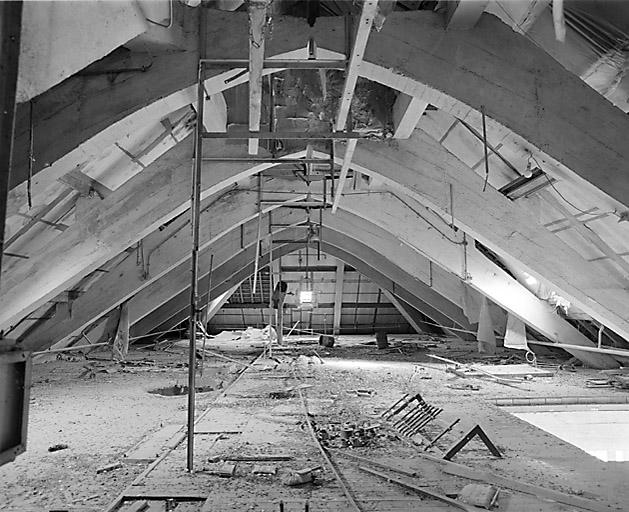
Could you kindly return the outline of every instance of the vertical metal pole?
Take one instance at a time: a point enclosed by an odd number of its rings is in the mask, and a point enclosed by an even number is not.
[[[190,324],[189,358],[188,363],[188,404],[187,427],[187,471],[194,471],[194,449],[196,366],[196,344],[197,324],[199,315],[198,300],[198,271],[199,249],[199,232],[201,189],[203,115],[204,107],[203,66],[200,61],[198,68],[197,101],[197,116],[195,136],[195,154],[192,178],[191,209],[192,242],[191,265]],[[205,51],[205,24],[204,9],[201,9],[199,15],[199,57],[203,59]]]
[[[9,188],[9,182],[13,149],[13,144],[15,125],[15,104],[20,46],[20,39],[22,23],[22,1],[0,2],[0,125],[0,268],[3,252],[7,199]]]
[[[481,107],[482,119],[483,142],[484,148],[484,152],[485,174],[485,178],[483,188],[483,192],[485,192],[487,186],[489,175],[488,150],[487,136],[486,127],[486,121],[485,110],[484,106]]]

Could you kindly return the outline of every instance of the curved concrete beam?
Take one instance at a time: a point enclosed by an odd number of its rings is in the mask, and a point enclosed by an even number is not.
[[[461,117],[477,119],[481,107],[498,123],[528,141],[554,162],[562,164],[624,205],[629,205],[629,182],[625,165],[629,154],[621,134],[627,132],[628,122],[626,116],[531,42],[492,16],[484,14],[473,31],[444,31],[441,16],[425,10],[407,13],[390,13],[382,31],[371,35],[361,70],[363,75]],[[38,146],[35,158],[38,166],[50,164],[99,131],[159,99],[190,87],[194,82],[196,52],[188,51],[172,55],[153,56],[150,69],[134,78],[106,88],[96,82],[93,99],[67,93],[81,81],[66,84],[67,90],[51,92],[51,98],[42,98],[41,118],[49,123],[46,130],[36,121]],[[342,53],[344,46],[342,19],[320,18],[313,30],[306,30],[301,20],[278,17],[274,19],[274,35],[267,46],[267,55],[277,55],[306,46],[306,34],[313,36],[330,50]],[[208,43],[208,56],[247,58],[246,13],[215,13],[212,18]],[[77,126],[75,110],[91,113],[89,126]],[[224,77],[209,84],[208,93],[212,94],[225,88]],[[18,139],[19,155],[26,155],[28,137]],[[25,177],[26,161],[16,162],[20,183]],[[46,115],[53,106],[59,117]],[[46,132],[56,136],[46,144]],[[63,129],[71,131],[56,139]]]
[[[166,301],[169,294],[177,293],[179,280],[185,283],[189,262],[189,232],[186,219],[179,219],[162,230],[157,231],[143,241],[143,259],[141,268],[137,264],[136,252],[131,253],[73,302],[71,316],[61,314],[41,323],[20,340],[24,347],[35,348],[54,343],[68,336],[76,335],[99,317],[148,288],[144,294],[157,304]],[[424,306],[423,311],[442,323],[448,323],[448,314],[460,325],[469,328],[466,318],[460,312],[460,285],[456,277],[437,271],[430,273],[430,267],[425,258],[407,246],[400,246],[393,235],[377,228],[372,227],[353,234],[350,229],[345,229],[344,234],[349,244],[350,236],[359,239],[365,234],[364,242],[379,249],[379,254],[374,255],[371,260],[372,266],[391,266],[389,260],[401,265],[399,274],[388,274],[397,282],[416,281],[413,290],[423,301],[434,306]],[[257,221],[255,201],[256,193],[247,191],[233,191],[221,197],[203,209],[202,220],[201,247],[205,249],[205,258],[226,243],[225,237],[249,244],[257,237]],[[273,222],[289,225],[307,220],[303,212],[282,210],[273,214]],[[281,180],[272,180],[279,191],[288,188]],[[268,219],[265,215],[263,233],[268,232]],[[131,304],[130,311],[133,319],[138,310]],[[168,284],[154,283],[164,276]],[[229,252],[236,250],[233,242],[228,247]],[[369,222],[362,219],[363,226],[368,228]],[[430,280],[432,287],[422,284]],[[367,232],[374,232],[373,236],[367,236]],[[174,271],[173,275],[165,276],[170,271]],[[343,223],[337,221],[342,230]],[[329,229],[325,229],[327,239]]]
[[[353,239],[346,234],[326,229],[326,238],[321,243],[322,251],[343,260],[380,287],[394,293],[416,309],[447,329],[451,327],[472,331],[472,327],[467,322],[461,311],[458,316],[463,325],[444,315],[439,309],[448,309],[442,297],[434,308],[430,297],[426,297],[426,287],[417,286],[417,280],[400,269],[393,263],[382,257],[377,251]],[[161,304],[133,326],[131,331],[134,336],[156,331],[168,330],[188,317],[186,301],[189,301],[189,291],[185,289],[166,303]],[[230,260],[227,264],[233,273],[228,282],[246,278],[253,273],[254,267],[252,261],[236,271],[237,263]],[[272,256],[274,260],[295,250],[293,244],[283,244],[278,247],[274,247]],[[456,335],[465,339],[474,339],[474,335],[458,332]],[[317,241],[311,241],[313,248],[317,246]],[[222,288],[217,282],[218,294]],[[216,281],[214,273],[211,280]],[[303,244],[296,247],[303,248]],[[206,296],[201,300],[207,300]]]
[[[519,262],[527,272],[542,281],[547,280],[558,292],[592,317],[629,339],[629,320],[626,315],[626,304],[629,299],[629,282],[620,281],[606,270],[605,262],[590,262],[533,218],[529,209],[523,203],[511,201],[492,187],[483,188],[483,178],[450,154],[436,141],[420,130],[416,130],[410,139],[397,141],[396,147],[365,141],[359,144],[354,155],[354,168],[363,173],[384,178],[389,185],[400,190],[446,218],[454,216],[456,225],[499,255]]]

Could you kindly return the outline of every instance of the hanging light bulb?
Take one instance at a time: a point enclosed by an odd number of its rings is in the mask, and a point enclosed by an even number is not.
[[[522,175],[526,178],[529,179],[533,176],[532,165],[530,157],[527,163],[527,166],[525,170]]]

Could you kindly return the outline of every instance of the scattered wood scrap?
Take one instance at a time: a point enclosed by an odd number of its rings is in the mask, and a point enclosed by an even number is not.
[[[108,464],[106,465],[101,467],[96,470],[96,473],[99,474],[115,470],[123,467],[123,465],[120,461],[115,463]]]
[[[556,502],[594,512],[609,512],[614,509],[604,503],[600,503],[543,487],[515,480],[483,470],[471,468],[466,466],[429,455],[417,450],[420,457],[431,461],[440,465],[443,472],[452,475],[465,478],[476,481],[480,481],[497,486],[532,495],[540,499],[550,500]]]
[[[446,503],[466,512],[484,512],[483,510],[477,507],[460,502],[441,494],[429,490],[425,487],[420,487],[389,475],[363,466],[358,466],[360,470],[385,480],[389,482],[394,483],[428,498],[435,499]]]

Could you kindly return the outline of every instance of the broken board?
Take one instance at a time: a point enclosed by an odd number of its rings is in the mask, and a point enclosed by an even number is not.
[[[157,459],[163,449],[172,447],[175,437],[180,437],[176,435],[182,428],[182,424],[168,424],[157,431],[145,437],[125,454],[123,461],[127,463],[138,463],[151,462]]]
[[[524,377],[528,375],[535,377],[552,377],[557,373],[551,370],[538,368],[527,364],[490,365],[487,365],[475,363],[475,366],[497,377]]]

